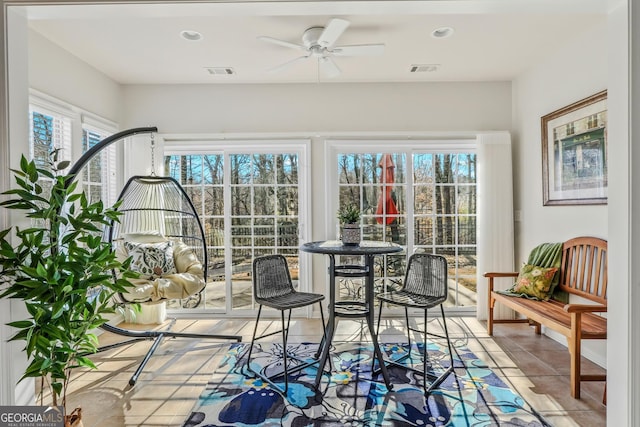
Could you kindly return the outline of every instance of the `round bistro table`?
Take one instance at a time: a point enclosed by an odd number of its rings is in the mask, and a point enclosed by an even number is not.
[[[365,318],[371,335],[374,349],[374,355],[378,362],[387,388],[391,390],[392,386],[378,342],[374,324],[374,281],[375,277],[374,264],[374,256],[401,252],[403,247],[394,243],[379,241],[363,241],[356,245],[344,245],[341,241],[335,240],[319,241],[306,243],[300,246],[300,251],[328,255],[330,263],[328,271],[330,280],[329,305],[329,319],[326,328],[326,342],[321,343],[322,353],[315,383],[317,389],[320,383],[328,357],[336,325],[336,317]],[[336,301],[335,282],[336,277],[360,277],[365,279],[365,301]],[[335,256],[364,256],[364,265],[336,265]]]

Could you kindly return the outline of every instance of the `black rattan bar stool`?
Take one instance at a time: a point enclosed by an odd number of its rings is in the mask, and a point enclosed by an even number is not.
[[[447,299],[448,288],[447,283],[447,263],[444,257],[437,255],[419,253],[411,256],[408,262],[404,283],[401,289],[380,294],[376,296],[380,301],[404,307],[407,326],[407,331],[409,350],[406,355],[395,361],[385,360],[386,364],[392,364],[416,372],[424,377],[424,386],[426,395],[430,393],[439,386],[454,369],[453,352],[448,333],[444,311],[442,303]],[[427,345],[427,335],[446,339],[449,351],[450,365],[444,372],[437,376],[427,371],[428,358]],[[423,369],[419,370],[401,363],[411,356],[411,331],[419,332],[424,334],[424,352],[421,356],[423,360]],[[440,306],[445,336],[427,332],[427,310],[438,305]],[[408,307],[416,308],[424,310],[424,331],[409,327]],[[379,331],[382,308],[381,302],[379,310],[377,329]],[[428,380],[432,381],[428,387]]]
[[[259,307],[252,339],[247,358],[246,366],[249,371],[261,378],[281,393],[286,394],[288,389],[288,375],[299,371],[319,362],[318,358],[321,347],[326,341],[324,316],[321,302],[325,299],[324,295],[304,292],[299,292],[294,289],[286,259],[283,255],[268,255],[261,257],[255,258],[253,264],[253,281],[254,299]],[[306,361],[298,358],[294,355],[288,355],[287,348],[287,342],[292,309],[307,306],[315,303],[319,303],[322,322],[323,334],[321,345],[316,353],[314,361]],[[268,376],[251,368],[251,354],[256,340],[282,332],[283,346],[283,371]],[[263,305],[281,311],[282,330],[256,336],[259,321]],[[284,377],[285,386],[283,390],[272,381],[280,377]],[[293,359],[298,364],[290,369],[288,359]],[[284,314],[285,310],[289,311],[286,325]]]

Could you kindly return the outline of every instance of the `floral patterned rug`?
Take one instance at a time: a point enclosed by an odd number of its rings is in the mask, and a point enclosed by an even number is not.
[[[546,422],[469,350],[457,347],[454,359],[455,374],[450,374],[438,389],[425,398],[423,386],[423,377],[405,369],[391,366],[389,371],[393,385],[393,391],[387,390],[381,375],[371,376],[373,346],[359,343],[336,343],[331,353],[332,372],[325,374],[318,391],[313,386],[317,370],[313,366],[290,376],[286,399],[259,378],[252,378],[244,365],[248,343],[232,344],[228,353],[202,393],[184,427],[208,426],[408,426],[548,426]],[[255,344],[252,356],[252,366],[256,371],[282,369],[278,362],[281,358],[282,346],[277,344]],[[437,344],[429,342],[428,349],[433,371],[436,375],[450,365],[448,353]],[[289,346],[289,351],[304,359],[312,357],[317,349],[318,344],[297,344]],[[382,344],[383,350],[391,360],[396,360],[407,352],[406,345]],[[421,366],[422,362],[417,354],[409,359]],[[412,353],[421,350],[414,347]]]

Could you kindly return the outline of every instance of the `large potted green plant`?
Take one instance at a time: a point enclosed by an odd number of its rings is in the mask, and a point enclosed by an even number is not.
[[[68,388],[72,370],[79,367],[96,368],[93,362],[86,356],[97,351],[98,340],[93,331],[108,320],[104,316],[115,311],[110,301],[115,292],[124,291],[128,283],[126,279],[134,275],[129,270],[129,260],[120,264],[108,243],[102,240],[102,227],[117,219],[118,213],[110,208],[105,208],[101,202],[90,203],[84,193],[76,191],[77,183],[72,176],[62,176],[61,171],[68,166],[68,162],[57,162],[58,150],[51,153],[49,168],[37,166],[35,162],[22,157],[19,170],[13,170],[17,187],[2,193],[9,198],[0,204],[7,209],[22,211],[31,223],[22,228],[16,226],[0,231],[0,273],[3,282],[0,286],[0,297],[23,299],[28,314],[27,318],[9,323],[17,331],[10,340],[24,340],[29,363],[20,381],[30,377],[40,378],[42,382],[39,400],[44,405],[44,394],[50,392],[51,405],[66,407]],[[116,281],[111,273],[114,268],[124,273]],[[43,182],[50,186],[49,192],[44,190]]]

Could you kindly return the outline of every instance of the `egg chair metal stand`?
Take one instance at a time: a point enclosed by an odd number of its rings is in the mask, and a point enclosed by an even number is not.
[[[120,205],[116,208],[121,214],[118,222],[114,222],[104,231],[104,235],[116,252],[121,251],[128,238],[133,234],[147,236],[146,238],[157,239],[179,245],[188,257],[188,262],[177,261],[174,268],[185,264],[184,271],[176,271],[156,280],[140,281],[143,292],[118,296],[122,304],[135,304],[156,303],[166,299],[166,295],[180,295],[186,298],[200,298],[200,293],[206,284],[208,264],[208,252],[203,228],[194,206],[184,189],[174,178],[151,175],[147,176],[133,176],[127,181],[118,198]],[[152,344],[129,381],[130,386],[134,386],[145,366],[165,337],[176,338],[214,339],[240,341],[242,337],[237,335],[191,333],[170,331],[176,320],[172,320],[167,328],[160,330],[131,330],[105,323],[100,329],[129,339],[100,347],[97,351],[105,351],[137,342],[151,340]],[[84,154],[70,169],[69,174],[77,177],[82,168],[97,154],[115,141],[137,134],[158,132],[156,127],[130,129],[120,132],[102,140]],[[119,273],[113,271],[114,277]]]

